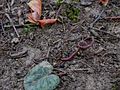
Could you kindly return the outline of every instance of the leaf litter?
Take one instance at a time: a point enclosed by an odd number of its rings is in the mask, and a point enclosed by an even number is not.
[[[118,86],[119,78],[119,64],[119,39],[115,37],[111,36],[113,35],[116,36],[120,36],[119,33],[119,23],[116,22],[116,19],[119,19],[119,14],[115,16],[115,13],[107,13],[106,10],[102,13],[106,13],[106,17],[103,17],[103,21],[98,21],[102,19],[102,15],[100,15],[100,19],[98,19],[96,23],[95,21],[94,27],[91,27],[91,31],[93,29],[97,32],[99,37],[95,36],[92,35],[88,28],[91,22],[95,20],[98,17],[93,17],[86,13],[86,10],[97,9],[98,11],[102,11],[102,6],[99,5],[99,1],[109,10],[117,7],[118,9],[118,4],[113,0],[109,2],[105,2],[105,0],[101,0],[96,1],[92,0],[92,4],[85,6],[84,4],[82,7],[79,0],[74,0],[78,2],[79,6],[80,14],[79,14],[81,18],[79,23],[73,23],[67,16],[66,20],[66,16],[62,16],[63,10],[66,9],[62,6],[58,16],[58,18],[63,19],[64,22],[60,23],[62,24],[56,24],[51,27],[45,28],[38,28],[33,32],[31,32],[25,36],[21,33],[20,33],[21,29],[19,31],[19,29],[15,22],[13,17],[10,12],[8,13],[12,19],[14,23],[14,25],[20,34],[20,36],[22,37],[18,39],[21,40],[16,44],[10,44],[12,43],[8,41],[10,40],[11,41],[14,37],[11,26],[10,28],[9,25],[9,21],[7,21],[3,22],[2,27],[4,29],[0,30],[0,31],[4,31],[8,35],[4,37],[2,33],[0,35],[1,40],[0,38],[1,45],[0,52],[1,58],[0,56],[1,62],[0,70],[1,80],[1,90],[7,90],[7,88],[11,89],[12,90],[24,90],[23,87],[23,76],[25,81],[27,76],[33,76],[28,74],[33,70],[33,68],[40,64],[43,60],[48,60],[54,67],[54,63],[56,63],[58,69],[59,68],[63,70],[63,71],[72,70],[72,73],[71,71],[65,76],[60,76],[60,84],[55,86],[57,90],[81,90],[83,89],[88,90],[90,89],[95,90],[99,89],[100,90],[106,89],[107,90],[111,90],[112,86],[110,82],[110,80],[116,78],[114,83]],[[40,15],[40,11],[36,12],[31,8],[30,7],[31,23],[45,27],[46,24],[52,24],[56,23],[57,20],[54,18],[49,16],[50,11],[55,10],[56,13],[59,7],[50,2],[51,3],[45,3],[48,1],[42,1],[44,5],[40,6],[46,8],[42,8],[41,14]],[[72,58],[70,62],[58,63],[61,62],[62,57],[69,57],[70,54],[76,50],[76,43],[81,42],[81,40],[86,40],[84,39],[89,36],[93,36],[94,37],[94,42],[91,47],[85,50],[81,50],[74,55],[77,57]],[[26,54],[26,50],[25,52],[20,52],[23,45],[30,45],[30,46],[35,48],[35,49],[32,54],[31,54],[27,56]],[[49,74],[48,76],[42,77],[38,79],[38,82],[40,82],[48,80]],[[95,71],[90,73],[85,71],[88,67]],[[33,62],[26,65],[26,61],[30,61],[30,59],[25,57],[29,57],[32,56],[31,61]],[[40,53],[37,53],[38,58],[34,58],[37,56],[33,53],[37,51],[36,48],[39,49]],[[115,22],[110,22],[104,21],[105,18],[109,20],[113,19],[114,21]],[[12,52],[15,58],[9,57],[10,52]],[[98,52],[100,47],[104,48],[103,49],[99,51],[101,52],[96,54],[97,50]],[[11,0],[14,1],[14,5],[9,7],[16,7],[16,2],[13,0]],[[77,5],[78,4],[68,3],[73,5],[74,7],[78,7]],[[52,22],[48,19],[53,19],[54,23],[50,23]],[[39,22],[36,20],[38,20],[42,21],[43,25]],[[82,47],[84,46],[83,44],[87,44],[85,41],[84,43],[82,43]],[[81,28],[81,26],[86,27],[85,29]],[[63,2],[59,4],[62,5],[65,3]],[[53,10],[48,6],[52,5],[52,9]],[[39,79],[44,78],[47,80],[42,79],[42,81]],[[25,27],[29,30],[31,28]],[[52,43],[56,42],[56,40],[58,42],[54,44]],[[69,21],[66,24],[65,21]],[[88,39],[88,45],[90,43]],[[27,12],[27,13],[29,17],[29,13]],[[43,54],[43,59],[41,58],[42,56]],[[51,82],[54,78],[50,80]],[[31,51],[29,50],[28,50],[29,53]],[[36,85],[38,84],[35,81]],[[32,25],[29,27],[33,27]],[[50,57],[46,57],[46,55],[48,56]],[[115,78],[111,78],[111,76],[113,77]],[[99,32],[96,31],[99,30]],[[55,73],[57,73],[56,70]],[[39,84],[38,87],[40,87]],[[85,0],[88,1],[90,0]],[[116,32],[118,33],[113,33]],[[68,39],[70,38],[71,40]],[[39,69],[37,72],[38,73]]]
[[[46,24],[53,24],[58,20],[56,19],[41,19],[43,20],[40,19],[42,12],[42,0],[31,0],[28,4],[31,9],[32,10],[30,14],[28,14],[28,20],[32,23],[38,24],[37,23],[43,28]],[[32,13],[32,11],[33,11],[33,12]]]

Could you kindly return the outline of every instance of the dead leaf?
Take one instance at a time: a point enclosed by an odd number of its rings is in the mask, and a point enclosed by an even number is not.
[[[40,20],[42,9],[42,0],[31,0],[28,4],[31,9],[31,13],[28,14],[28,18],[29,22],[36,24],[38,24],[39,22],[39,24],[42,28],[47,24],[53,24],[58,20],[56,19],[46,19]]]
[[[41,15],[42,9],[42,4],[41,0],[31,0],[28,4],[28,5],[31,9],[31,13],[28,14],[28,20],[32,23],[37,23],[37,20],[39,20]]]
[[[28,4],[31,9],[35,12],[37,12],[39,16],[41,16],[42,8],[42,1],[40,0],[31,0]]]
[[[109,0],[100,0],[100,4],[104,5],[105,6],[108,4]]]
[[[35,12],[33,13],[29,13],[27,17],[28,17],[28,21],[35,24],[38,22],[36,21],[40,19],[38,17],[40,16]]]
[[[42,19],[44,20],[39,20],[39,23],[42,28],[47,24],[52,24],[56,23],[57,19]]]

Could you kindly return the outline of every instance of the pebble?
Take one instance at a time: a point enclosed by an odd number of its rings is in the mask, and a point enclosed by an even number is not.
[[[17,44],[18,42],[19,44],[19,39],[17,38],[13,38],[11,41],[11,43]]]
[[[21,52],[13,53],[15,54],[11,54],[9,55],[13,58],[19,58],[23,57],[27,55],[27,50],[28,52],[27,48],[24,47],[22,51]]]
[[[20,0],[22,2],[20,3],[24,3],[28,1],[26,0]]]
[[[92,1],[90,0],[81,0],[81,5],[86,6],[88,6],[92,4]]]

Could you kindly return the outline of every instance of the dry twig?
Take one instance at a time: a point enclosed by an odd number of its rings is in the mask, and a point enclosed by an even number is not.
[[[14,4],[15,0],[11,0],[11,4],[10,5],[12,6]]]
[[[90,27],[93,27],[96,22],[98,21],[105,10],[105,7],[98,16],[90,25]]]
[[[5,31],[2,20],[1,23],[1,28],[4,34],[6,34]]]
[[[114,37],[120,38],[120,37],[117,36],[105,31],[92,27],[92,29],[96,30],[97,31],[105,33],[110,35]]]
[[[51,47],[49,47],[47,53],[46,58],[49,58],[49,54],[50,54]]]
[[[96,19],[91,23],[87,30],[91,32],[90,33],[94,34],[93,35],[98,37],[99,35],[97,32],[92,29],[91,29],[97,21],[98,21],[105,10],[105,8],[103,8],[103,9]],[[83,26],[82,28],[84,29]]]
[[[5,13],[6,16],[9,20],[18,38],[19,37],[20,37],[19,33],[18,33],[14,24],[12,20],[9,15],[10,14]]]

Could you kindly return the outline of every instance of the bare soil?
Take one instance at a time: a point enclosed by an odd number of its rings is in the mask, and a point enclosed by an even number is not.
[[[0,90],[24,90],[23,84],[23,80],[28,71],[33,67],[42,61],[45,60],[49,61],[56,69],[54,72],[59,75],[61,70],[67,73],[66,75],[60,75],[61,81],[60,85],[58,86],[56,90],[120,90],[120,18],[116,20],[110,20],[112,19],[107,20],[103,19],[105,17],[120,16],[120,0],[109,0],[109,2],[101,16],[100,20],[99,20],[94,24],[93,28],[97,28],[97,30],[91,30],[97,32],[97,36],[88,29],[90,25],[97,17],[101,12],[104,7],[99,4],[99,0],[86,0],[86,2],[93,2],[89,5],[82,5],[81,2],[63,3],[59,5],[54,3],[54,0],[43,0],[43,7],[42,18],[46,17],[47,18],[53,18],[58,17],[62,21],[55,24],[47,26],[44,28],[37,26],[32,25],[28,26],[26,23],[27,17],[28,11],[29,13],[29,8],[27,4],[30,0],[0,0],[0,23],[1,21],[0,28]],[[69,56],[76,48],[77,43],[89,36],[93,36],[95,40],[92,46],[86,50],[82,50],[77,54],[73,60],[61,63],[61,58],[64,57]],[[76,21],[69,19],[68,16],[64,15],[67,9],[71,9],[70,7],[76,8],[80,10],[79,14]],[[8,13],[14,24],[17,30],[20,35],[19,41],[13,39],[17,37],[17,36],[9,20],[4,13]],[[15,2],[11,6],[11,1]],[[20,17],[19,15],[20,12]]]

